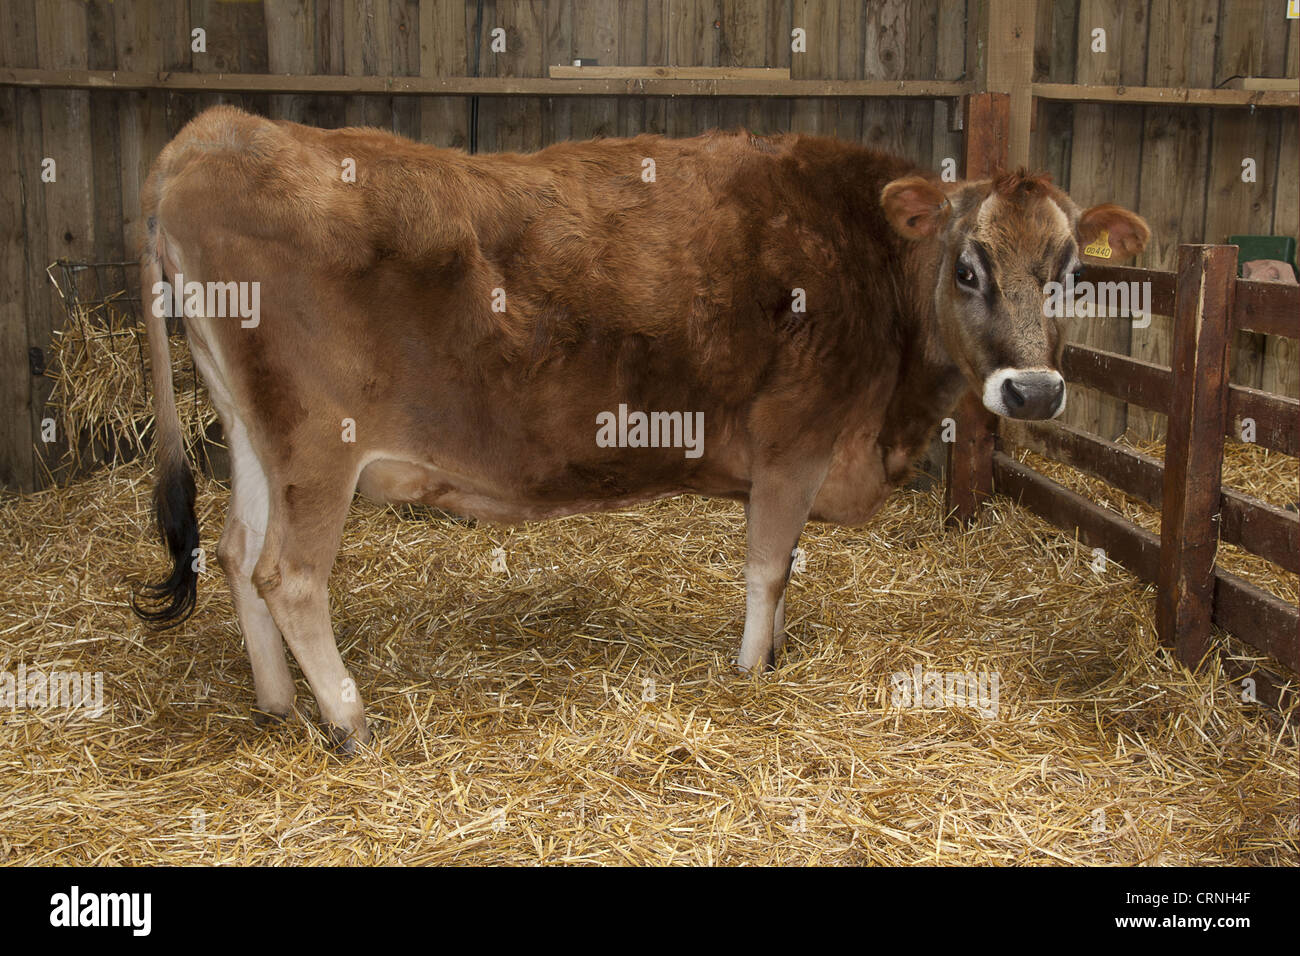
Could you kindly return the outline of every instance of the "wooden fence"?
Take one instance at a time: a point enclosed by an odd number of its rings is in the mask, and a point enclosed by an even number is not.
[[[1300,616],[1296,607],[1215,565],[1219,541],[1238,546],[1293,573],[1300,572],[1300,516],[1221,485],[1224,435],[1239,436],[1240,421],[1251,419],[1259,445],[1296,457],[1300,443],[1300,401],[1230,383],[1230,344],[1240,332],[1300,338],[1300,287],[1248,281],[1236,278],[1236,246],[1183,245],[1176,274],[1132,268],[1086,268],[1085,281],[1150,282],[1155,307],[1173,315],[1173,349],[1169,368],[1077,343],[1066,347],[1063,370],[1068,380],[1169,417],[1164,462],[1067,424],[1010,422],[971,412],[957,427],[973,430],[960,445],[962,466],[950,470],[949,496],[955,521],[972,519],[982,500],[995,493],[1015,498],[1060,528],[1076,530],[1084,544],[1100,548],[1140,578],[1157,585],[1156,624],[1160,636],[1186,665],[1196,667],[1209,649],[1212,623],[1294,672],[1300,671]],[[1162,511],[1159,537],[1021,464],[1007,453],[1013,447],[1026,448],[1089,474]],[[1280,689],[1265,677],[1259,679],[1261,698],[1277,702]]]

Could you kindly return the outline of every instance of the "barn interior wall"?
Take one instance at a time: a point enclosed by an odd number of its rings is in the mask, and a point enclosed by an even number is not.
[[[0,0],[0,67],[367,75],[546,76],[548,66],[585,58],[607,65],[789,66],[795,79],[967,79],[971,28],[986,13],[980,0],[366,0],[195,0],[175,5],[83,0]],[[92,261],[133,259],[139,242],[139,188],[158,150],[195,114],[218,101],[320,126],[372,124],[438,145],[486,151],[535,149],[562,139],[655,132],[682,137],[716,126],[831,134],[895,151],[933,168],[962,151],[948,101],[564,97],[461,97],[181,94],[169,91],[113,92],[1,87],[0,112],[0,487],[35,488],[65,449],[38,441],[50,381],[32,373],[30,349],[46,349],[65,316],[44,267],[58,257]],[[1295,234],[1300,213],[1296,115],[1292,112],[1056,104],[1039,101],[1031,143],[1034,163],[1050,170],[1081,204],[1112,200],[1130,204],[1149,219],[1157,236],[1139,264],[1169,269],[1179,242],[1216,241],[1239,232]],[[1277,5],[1268,0],[1027,1],[1036,5],[1035,78],[1063,82],[1212,86],[1233,75],[1297,76],[1296,21],[1277,31],[1265,28]],[[1239,381],[1296,396],[1300,391],[1295,343],[1252,336],[1238,343],[1234,366]],[[1157,319],[1147,331],[1081,321],[1073,333],[1082,340],[1159,362],[1168,357],[1168,320]],[[1074,422],[1104,434],[1161,427],[1158,417],[1086,394],[1067,413]],[[1258,160],[1256,183],[1240,183],[1240,160],[1245,151]],[[807,52],[792,56],[789,38],[794,26],[806,30]],[[1092,53],[1092,29],[1107,29],[1107,53]],[[41,181],[46,157],[57,161],[57,181]],[[206,52],[192,50],[191,30],[205,30]],[[505,53],[492,50],[496,28],[505,30]]]

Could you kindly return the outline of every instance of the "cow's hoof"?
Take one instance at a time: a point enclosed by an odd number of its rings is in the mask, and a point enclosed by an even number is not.
[[[274,728],[284,724],[288,718],[291,711],[278,712],[253,708],[252,713],[252,718],[256,727],[260,729]]]
[[[743,665],[737,661],[735,665],[736,670],[739,674],[747,676],[756,672],[761,674],[771,672],[775,670],[775,651],[769,651],[766,657],[758,664],[751,668]]]
[[[349,731],[332,724],[324,724],[324,730],[337,754],[348,757],[356,756],[371,739],[368,727],[363,723],[359,731]]]

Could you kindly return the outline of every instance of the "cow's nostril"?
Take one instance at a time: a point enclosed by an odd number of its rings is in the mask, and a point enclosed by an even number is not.
[[[1002,390],[1004,399],[1009,408],[1021,408],[1025,403],[1025,397],[1010,378],[1006,378],[1003,383]]]

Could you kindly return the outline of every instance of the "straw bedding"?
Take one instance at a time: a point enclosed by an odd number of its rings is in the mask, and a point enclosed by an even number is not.
[[[626,512],[505,529],[356,502],[331,584],[337,640],[365,698],[377,737],[373,750],[344,762],[322,747],[307,686],[300,680],[299,715],[269,732],[253,727],[251,676],[222,576],[211,553],[195,617],[176,631],[149,633],[127,610],[128,583],[162,568],[148,513],[150,475],[134,462],[58,489],[0,503],[0,671],[28,667],[104,672],[105,713],[99,718],[40,709],[0,712],[0,862],[33,864],[540,864],[1295,864],[1298,857],[1295,717],[1243,703],[1214,663],[1192,676],[1154,640],[1152,593],[1115,564],[1095,573],[1090,550],[1002,499],[969,531],[945,530],[937,492],[900,491],[866,529],[809,528],[806,571],[793,576],[789,601],[790,642],[775,674],[745,679],[732,671],[743,615],[743,517],[737,504],[681,498]],[[924,669],[999,674],[996,717],[963,708],[903,709],[892,699],[891,674]],[[204,545],[215,548],[227,494],[215,481],[199,480]]]

